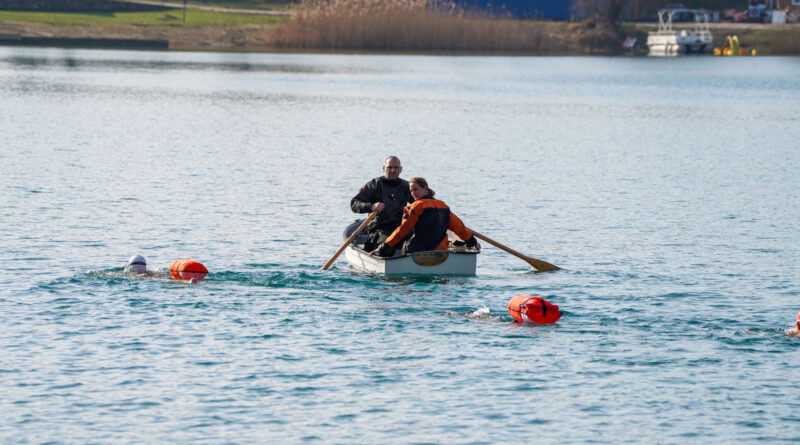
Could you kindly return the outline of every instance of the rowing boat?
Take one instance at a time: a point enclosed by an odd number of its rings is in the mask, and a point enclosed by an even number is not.
[[[354,244],[349,244],[345,251],[345,258],[352,267],[360,271],[388,275],[475,275],[476,271],[477,257],[479,251],[462,247],[454,247],[449,250],[417,252],[393,257],[386,257],[370,256],[368,252]]]

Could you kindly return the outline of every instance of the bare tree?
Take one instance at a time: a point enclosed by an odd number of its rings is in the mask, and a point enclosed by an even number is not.
[[[594,22],[598,25],[610,25],[615,27],[617,23],[621,19],[624,12],[628,11],[636,0],[574,0],[573,7],[576,17],[583,18]]]

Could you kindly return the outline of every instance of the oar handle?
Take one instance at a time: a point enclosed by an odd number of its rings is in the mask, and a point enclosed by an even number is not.
[[[515,250],[489,238],[471,229],[470,230],[474,236],[495,246],[527,262],[536,269],[541,271],[552,270],[556,270],[560,269],[559,267],[538,259],[527,256]]]
[[[345,249],[356,237],[367,225],[370,221],[376,217],[379,211],[373,211],[355,230],[347,239],[344,243],[338,250],[321,268],[321,270],[327,270],[335,261]]]
[[[521,253],[494,240],[471,229],[470,230],[474,236],[495,246],[509,253],[522,259],[527,260],[528,257]]]

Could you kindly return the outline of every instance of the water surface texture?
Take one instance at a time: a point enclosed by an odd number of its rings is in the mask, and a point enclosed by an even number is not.
[[[670,58],[451,57],[176,53],[0,48],[0,442],[5,443],[693,443],[797,443],[800,437],[800,339],[785,335],[800,308],[798,210],[800,202],[800,58]],[[475,277],[383,278],[355,273],[340,259],[330,271],[318,270],[342,243],[341,232],[354,218],[348,201],[392,153],[403,159],[403,177],[422,176],[470,227],[527,254],[564,267],[558,272],[536,273],[524,262],[486,244]],[[212,273],[196,287],[160,279],[133,279],[120,274],[128,257],[141,252],[155,272],[179,257],[204,262]],[[514,325],[505,304],[517,294],[540,294],[565,312],[558,325]],[[475,320],[461,315],[487,307],[491,315]]]

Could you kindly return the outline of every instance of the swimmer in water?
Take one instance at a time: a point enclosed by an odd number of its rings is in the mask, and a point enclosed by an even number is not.
[[[130,258],[127,265],[125,266],[124,271],[129,274],[142,275],[147,274],[146,261],[144,257],[140,254],[136,254]]]
[[[449,316],[460,316],[472,320],[495,321],[502,321],[501,317],[492,313],[488,307],[483,306],[475,310],[464,313],[460,313],[456,311],[446,311],[445,314]]]
[[[147,270],[147,266],[145,258],[141,254],[136,254],[130,258],[128,263],[125,267],[124,270],[127,275],[131,275],[141,277],[157,278],[162,277],[160,273]],[[197,284],[198,280],[193,278],[186,280],[174,280],[188,283],[189,284]],[[168,276],[163,278],[169,278]]]
[[[123,277],[156,280],[165,280],[190,284],[197,284],[199,280],[195,278],[183,279],[172,277],[167,271],[166,275],[163,270],[148,270],[145,258],[141,254],[136,254],[130,258],[128,262],[124,267],[122,272],[114,271],[90,271],[90,273],[102,276]]]
[[[786,329],[786,334],[793,337],[800,337],[800,314],[799,312],[796,318],[795,326],[787,330]]]

